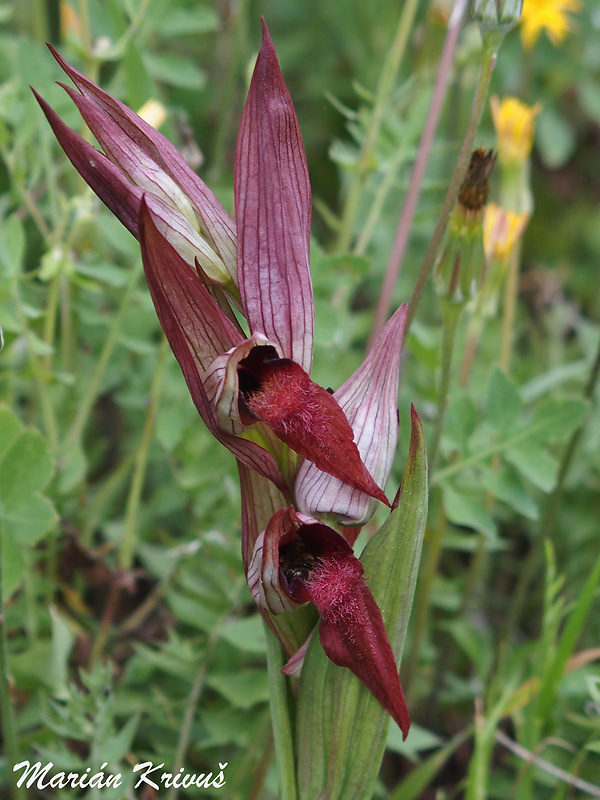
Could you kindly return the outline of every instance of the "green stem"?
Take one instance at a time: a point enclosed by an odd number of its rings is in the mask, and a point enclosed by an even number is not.
[[[572,434],[560,462],[556,485],[546,503],[544,511],[538,527],[538,533],[533,542],[520,572],[519,580],[513,594],[512,601],[506,620],[502,634],[502,638],[505,642],[511,639],[522,612],[526,596],[537,569],[540,551],[545,540],[551,537],[556,524],[558,509],[567,475],[584,432],[589,416]],[[592,400],[600,374],[600,341],[597,352],[583,395],[584,399]]]
[[[77,415],[64,441],[62,453],[66,453],[71,446],[80,441],[91,411],[99,393],[102,381],[120,332],[121,325],[126,313],[129,309],[131,299],[138,283],[140,270],[137,264],[132,271],[129,283],[123,295],[118,311],[114,317],[100,357],[93,375],[90,381],[86,392],[80,403]]]
[[[434,472],[439,452],[439,447],[444,427],[448,401],[454,349],[458,324],[464,307],[442,299],[442,313],[443,325],[441,357],[442,361],[441,366],[442,370],[441,374],[438,398],[438,413],[432,438],[428,450],[428,456],[430,475]]]
[[[283,651],[280,644],[268,626],[264,623],[265,634],[267,643],[267,654],[271,715],[279,784],[279,794],[280,800],[297,800],[297,788],[294,757],[294,746],[290,703],[287,683],[287,679],[282,675],[281,670],[284,665]]]
[[[162,341],[157,365],[151,389],[150,402],[147,411],[141,440],[136,453],[132,478],[126,507],[125,524],[119,555],[119,565],[121,569],[130,569],[133,559],[137,540],[138,514],[146,471],[149,449],[153,434],[156,413],[158,406],[164,369],[169,348],[167,338]]]
[[[409,687],[409,706],[415,690],[415,683],[414,678],[417,669],[421,647],[424,639],[429,613],[431,591],[437,570],[447,521],[443,508],[440,503],[435,524],[429,531],[429,537],[426,541],[427,555],[425,566],[415,597],[415,603],[413,635],[410,653],[403,675],[403,684]]]
[[[389,102],[412,28],[419,0],[406,0],[403,6],[394,41],[381,70],[372,112],[361,150],[356,170],[353,174],[354,179],[349,188],[341,221],[336,250],[340,252],[347,252],[354,234],[355,222],[365,181],[372,168],[373,152],[381,126],[385,118]]]
[[[484,32],[480,67],[469,120],[458,159],[438,221],[421,266],[409,304],[406,328],[408,332],[427,282],[436,260],[437,255],[447,224],[450,213],[455,204],[461,184],[470,160],[473,145],[483,112],[498,49],[504,35],[501,31],[491,30]]]
[[[514,322],[516,314],[516,307],[518,292],[518,282],[520,267],[520,260],[521,248],[518,243],[511,252],[504,293],[504,298],[502,322],[502,330],[500,364],[501,369],[507,374],[509,374],[512,349]]]
[[[0,721],[1,721],[6,754],[7,769],[9,781],[12,785],[12,797],[16,800],[25,800],[26,795],[24,787],[19,787],[9,779],[12,777],[12,769],[18,762],[18,753],[17,734],[10,692],[9,676],[8,653],[6,642],[6,619],[3,592],[2,576],[0,568]],[[2,533],[0,520],[0,566],[2,563]]]

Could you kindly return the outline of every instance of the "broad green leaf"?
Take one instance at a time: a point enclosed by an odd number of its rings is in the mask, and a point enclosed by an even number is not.
[[[567,120],[553,107],[544,107],[537,122],[536,137],[536,143],[544,165],[551,169],[556,169],[564,165],[573,153],[578,142],[572,127]]]
[[[154,79],[172,86],[197,90],[202,88],[206,82],[205,73],[188,60],[172,54],[161,55],[145,53],[145,62],[151,75]]]
[[[211,32],[218,30],[219,22],[216,12],[210,8],[199,6],[190,6],[185,8],[171,8],[161,22],[159,32],[162,38]]]
[[[482,470],[482,479],[485,489],[495,498],[502,501],[515,511],[528,519],[536,520],[539,516],[538,507],[534,499],[528,491],[516,471],[511,468],[505,468],[499,471]]]
[[[43,489],[49,481],[53,471],[53,463],[48,451],[46,442],[40,433],[31,429],[24,429],[5,453],[0,464],[0,495],[3,504],[7,506],[20,503],[32,493]]]
[[[476,428],[477,422],[477,409],[471,398],[465,395],[462,395],[453,400],[450,404],[448,408],[444,433],[444,438],[449,442],[451,446],[463,452],[467,449],[467,443]]]
[[[267,673],[262,669],[240,671],[231,673],[220,672],[207,675],[207,684],[217,691],[228,700],[233,707],[243,709],[248,709],[260,703],[268,701],[269,691]]]
[[[516,387],[502,370],[495,368],[491,373],[486,402],[486,410],[487,420],[497,431],[505,431],[515,427],[517,423],[522,407],[522,402]]]
[[[14,413],[5,407],[0,406],[0,464],[9,447],[10,447],[22,432],[23,428],[21,423]]]
[[[410,736],[403,742],[401,731],[398,726],[392,722],[389,729],[386,746],[387,749],[401,754],[410,759],[415,758],[418,753],[424,750],[432,749],[440,746],[443,740],[435,733],[415,723],[411,724]]]
[[[57,517],[51,502],[40,493],[49,481],[53,471],[53,464],[46,442],[39,432],[24,427],[15,414],[3,406],[0,410],[0,511],[1,561],[3,592],[5,601],[18,586],[31,560],[31,547],[55,526]]]
[[[495,540],[497,536],[497,530],[494,521],[486,507],[481,494],[473,495],[459,492],[445,483],[443,487],[444,506],[448,519],[456,525],[469,527],[483,534],[491,540]]]
[[[219,628],[219,632],[220,638],[228,642],[236,648],[245,652],[259,654],[264,654],[266,649],[265,640],[265,635],[262,621],[260,615],[256,614],[253,616],[237,620],[231,623],[223,625]]]
[[[298,705],[297,741],[300,800],[313,800],[317,797],[327,796],[329,800],[366,800],[371,798],[384,750],[389,717],[368,690],[350,671],[336,667],[326,657],[317,636],[313,636],[303,668]],[[393,651],[400,661],[408,623],[416,581],[427,511],[427,464],[422,426],[413,410],[411,441],[408,459],[402,483],[400,503],[362,553],[361,559],[365,565],[365,579],[381,610]]]
[[[545,492],[550,492],[556,482],[557,466],[557,461],[541,447],[531,444],[516,446],[508,450],[505,455],[506,459],[518,469],[521,474]]]

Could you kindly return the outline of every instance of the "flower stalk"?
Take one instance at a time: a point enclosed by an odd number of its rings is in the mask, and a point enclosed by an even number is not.
[[[409,330],[427,282],[434,267],[447,225],[450,213],[455,204],[469,164],[472,150],[483,112],[492,74],[500,45],[506,31],[502,29],[482,28],[482,50],[479,70],[469,119],[454,172],[436,225],[415,283],[408,306],[407,331]]]

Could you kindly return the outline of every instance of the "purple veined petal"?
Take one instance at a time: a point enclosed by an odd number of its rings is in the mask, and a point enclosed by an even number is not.
[[[207,368],[216,355],[242,340],[234,325],[225,317],[203,285],[201,280],[166,241],[156,226],[151,213],[152,197],[147,203],[142,203],[139,226],[142,255],[147,281],[161,326],[180,365],[193,401],[200,415],[212,434],[234,454],[237,459],[285,491],[285,483],[273,458],[266,450],[255,443],[223,432],[218,425],[212,406],[203,385],[203,378]]]
[[[269,341],[261,334],[255,334],[249,339],[244,341],[224,354],[217,357],[210,365],[205,376],[204,383],[208,396],[216,411],[218,423],[223,430],[236,434],[241,433],[249,427],[240,419],[239,408],[240,389],[238,369],[240,364],[256,346],[270,347],[277,357],[281,356],[276,345]]]
[[[152,203],[154,222],[160,232],[182,258],[196,271],[198,263],[208,280],[215,283],[224,284],[228,282],[230,277],[221,259],[208,243],[190,224],[187,218],[178,210],[169,205],[158,197],[154,197]]]
[[[165,307],[169,308],[186,338],[188,348],[193,352],[202,382],[210,363],[220,354],[241,342],[241,337],[233,324],[224,314],[207,291],[198,275],[183,259],[168,241],[164,234],[164,204],[150,194],[145,194],[141,209],[140,241],[147,280],[159,319]],[[166,329],[167,338],[171,341]]]
[[[256,541],[252,558],[247,574],[248,585],[257,606],[268,610],[275,615],[293,611],[306,603],[300,604],[292,599],[282,590],[279,578],[280,571],[279,562],[279,546],[280,536],[269,531],[269,525],[266,530],[261,533]],[[272,529],[274,523],[269,523]]]
[[[308,373],[312,364],[314,308],[309,266],[311,194],[305,155],[298,123],[292,102],[282,77],[275,50],[263,19],[263,39],[241,120],[235,160],[235,198],[238,235],[238,277],[242,302],[252,333],[258,332],[279,344],[284,356],[296,362]]]
[[[123,104],[105,92],[81,73],[68,64],[50,45],[49,47],[54,57],[74,83],[84,99],[97,107],[100,112],[106,115],[105,125],[110,124],[113,134],[123,142],[129,139],[129,146],[139,154],[143,154],[173,181],[192,205],[203,230],[209,236],[228,271],[236,284],[236,240],[235,225],[213,193],[187,164],[173,144],[165,137]],[[106,154],[110,156],[110,140]],[[85,106],[76,101],[81,110]],[[69,90],[74,101],[77,97]],[[91,106],[86,105],[86,114]],[[94,115],[96,121],[100,118]]]
[[[333,395],[351,424],[361,458],[378,485],[384,487],[391,470],[396,450],[398,433],[397,396],[401,349],[408,306],[403,304],[387,323],[362,365]],[[334,514],[343,525],[362,525],[371,517],[377,506],[377,501],[356,489],[321,471],[309,461],[304,461],[299,470],[295,485],[295,496],[299,508],[309,515]]]
[[[61,146],[76,169],[101,200],[133,235],[138,238],[138,220],[143,191],[129,182],[122,173],[108,158],[66,125],[43,98],[32,88],[32,90]]]
[[[269,521],[278,510],[289,505],[289,497],[285,498],[279,490],[271,481],[266,479],[255,470],[249,468],[238,460],[238,469],[240,478],[241,502],[242,557],[245,574],[247,573],[257,539],[261,532],[265,530]]]

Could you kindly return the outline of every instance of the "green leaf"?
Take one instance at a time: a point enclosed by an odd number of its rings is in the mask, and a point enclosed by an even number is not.
[[[51,502],[40,493],[52,475],[54,467],[46,442],[39,432],[25,428],[14,413],[3,406],[0,410],[0,529],[2,557],[1,561],[3,592],[5,601],[18,586],[31,560],[31,547],[55,526],[57,517]]]
[[[508,450],[505,455],[506,459],[518,469],[521,474],[545,492],[550,492],[555,484],[557,472],[557,461],[542,448],[531,444],[527,445],[522,444]]]
[[[43,489],[49,481],[53,471],[53,463],[48,451],[46,442],[39,432],[30,429],[23,431],[6,451],[0,465],[0,491],[3,503],[12,505],[21,501],[32,493]]]
[[[159,55],[146,53],[144,59],[150,74],[154,79],[172,86],[197,90],[202,88],[206,82],[205,73],[188,60],[172,54],[165,54]]]
[[[264,654],[266,650],[265,635],[261,617],[257,613],[254,616],[236,620],[219,628],[219,632],[220,638],[228,642],[233,646],[238,649],[245,652],[259,654]]]
[[[502,370],[495,368],[491,373],[486,402],[487,421],[498,431],[508,431],[516,425],[522,408],[522,402],[516,387]]]
[[[386,745],[387,749],[401,754],[410,759],[414,759],[419,752],[442,745],[442,739],[435,733],[415,723],[411,723],[410,736],[403,742],[401,731],[398,726],[392,722],[389,729]]]
[[[537,122],[536,143],[545,166],[551,169],[556,169],[564,165],[575,151],[577,140],[571,125],[567,121],[554,107],[544,107]]]
[[[4,278],[15,278],[21,273],[21,264],[24,252],[25,240],[22,224],[15,214],[8,218],[3,226],[2,233],[0,237],[0,264]]]
[[[475,405],[470,397],[464,395],[458,397],[450,403],[446,418],[446,424],[444,432],[444,438],[449,442],[451,446],[462,452],[466,451],[468,441],[475,430],[477,423],[477,410]]]
[[[459,492],[446,484],[443,486],[444,506],[448,519],[456,525],[469,527],[485,535],[488,539],[493,540],[497,539],[497,530],[494,521],[481,498],[481,494],[471,495]]]
[[[505,468],[500,471],[488,470],[482,470],[482,481],[487,491],[495,498],[505,503],[516,512],[529,519],[534,520],[538,519],[539,515],[538,507],[534,499],[528,491],[516,471],[510,468]]]
[[[268,701],[269,697],[269,690],[267,674],[263,669],[257,669],[229,673],[221,672],[207,675],[207,684],[220,693],[235,708],[248,709],[260,703]]]
[[[384,750],[389,717],[362,683],[350,671],[334,666],[326,657],[317,636],[313,636],[303,667],[298,704],[297,741],[300,800],[311,800],[324,794],[331,800],[364,800],[371,798]],[[402,483],[400,503],[362,553],[361,559],[365,565],[365,579],[381,610],[393,651],[400,661],[414,594],[427,511],[427,463],[422,426],[413,408],[411,445]]]
[[[164,16],[159,29],[160,36],[164,38],[211,32],[218,30],[219,22],[217,15],[214,10],[206,7],[196,6],[189,6],[191,7],[170,9],[168,14]]]

